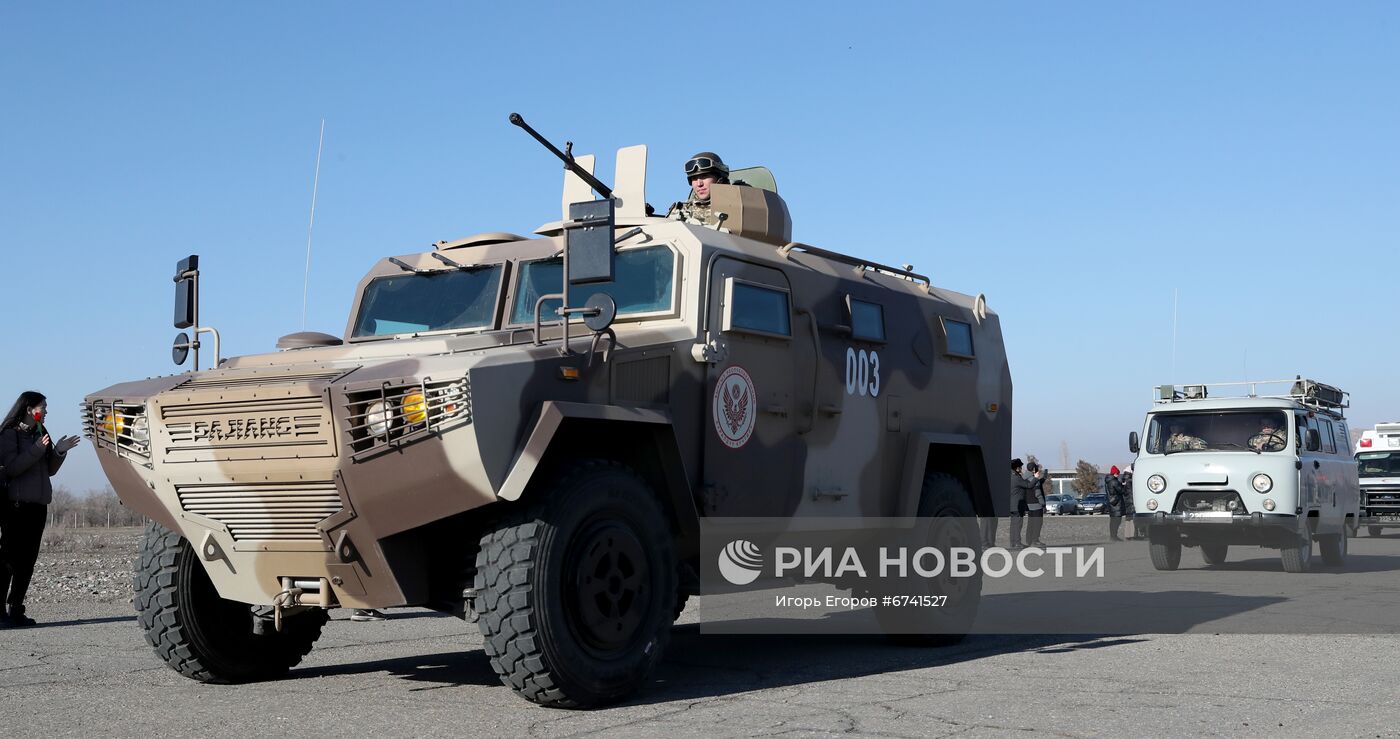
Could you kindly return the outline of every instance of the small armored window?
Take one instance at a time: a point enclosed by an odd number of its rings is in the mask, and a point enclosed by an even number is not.
[[[729,278],[726,281],[726,303],[724,331],[734,331],[783,337],[791,337],[789,299],[788,291]]]
[[[941,318],[946,340],[945,353],[952,356],[971,359],[975,357],[971,326],[967,323],[947,318]]]
[[[883,310],[883,305],[859,300],[848,296],[852,339],[882,343],[886,341]]]

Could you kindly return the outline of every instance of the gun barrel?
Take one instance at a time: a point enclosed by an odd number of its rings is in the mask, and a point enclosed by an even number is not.
[[[562,152],[535,130],[517,113],[512,112],[509,116],[509,122],[521,128],[562,161],[565,167],[581,178],[593,189],[605,198],[612,198],[612,189],[607,186],[577,164],[572,156]]]

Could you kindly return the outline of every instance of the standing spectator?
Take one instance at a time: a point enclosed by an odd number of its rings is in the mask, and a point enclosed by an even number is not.
[[[0,502],[0,595],[4,596],[6,611],[0,619],[0,627],[34,626],[35,620],[25,615],[24,600],[31,580],[52,495],[51,477],[60,469],[67,451],[80,443],[77,436],[65,436],[53,441],[44,425],[47,414],[46,397],[37,392],[27,391],[21,394],[0,424],[0,463],[8,483],[6,498]]]
[[[1019,549],[1023,547],[1021,540],[1021,530],[1022,518],[1027,512],[1027,494],[1039,485],[1040,473],[1035,473],[1032,481],[1022,476],[1023,462],[1018,458],[1011,461],[1010,490],[1009,527],[1010,541],[1009,545],[1011,549]]]
[[[1045,498],[1044,487],[1047,482],[1044,478],[1043,468],[1037,462],[1031,462],[1026,469],[1033,474],[1033,487],[1026,492],[1027,523],[1026,536],[1026,542],[1028,546],[1044,548],[1044,545],[1040,538],[1044,520]]]
[[[1110,472],[1105,478],[1105,488],[1109,518],[1110,541],[1122,541],[1120,534],[1120,528],[1122,524],[1124,511],[1124,493],[1121,481],[1119,477],[1120,470],[1115,465],[1110,468]]]
[[[1137,525],[1134,518],[1136,512],[1134,503],[1132,482],[1133,476],[1132,464],[1122,470],[1120,477],[1121,486],[1123,491],[1123,513],[1125,520],[1123,537],[1139,540],[1146,538],[1145,529]]]

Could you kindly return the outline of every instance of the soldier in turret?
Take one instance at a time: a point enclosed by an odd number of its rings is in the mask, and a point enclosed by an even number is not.
[[[712,209],[709,187],[714,184],[729,184],[729,169],[718,155],[712,152],[705,151],[692,156],[685,164],[684,169],[692,190],[687,200],[673,205],[667,217],[688,221],[695,221],[708,226],[719,225],[719,219]]]

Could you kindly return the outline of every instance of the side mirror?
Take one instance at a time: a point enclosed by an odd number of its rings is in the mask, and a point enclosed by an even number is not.
[[[191,255],[177,262],[177,269],[174,277],[175,285],[174,327],[178,329],[190,328],[195,325],[197,317],[197,287],[198,255]]]
[[[614,277],[614,251],[615,207],[613,199],[572,203],[569,208],[571,221],[565,228],[565,244],[568,273],[565,277],[567,285],[578,285],[612,281]]]
[[[582,314],[585,325],[596,333],[606,332],[617,316],[616,302],[608,293],[598,292],[589,297],[584,306]]]
[[[1139,452],[1140,445],[1139,444],[1139,437],[1138,432],[1134,431],[1129,433],[1128,442],[1129,451],[1135,454]]]
[[[1320,450],[1320,435],[1318,430],[1310,427],[1307,431],[1306,450],[1315,452]]]

